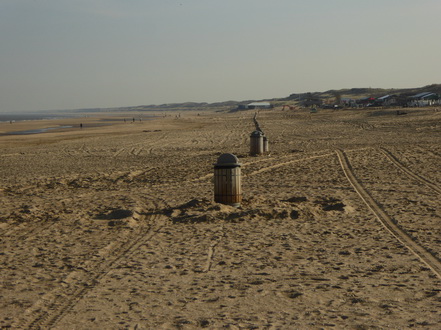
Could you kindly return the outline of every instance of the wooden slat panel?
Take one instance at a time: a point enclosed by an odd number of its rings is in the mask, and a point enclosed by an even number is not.
[[[261,137],[251,137],[250,140],[250,154],[253,155],[262,154],[263,152],[263,138]]]
[[[215,186],[214,191],[215,202],[227,204],[233,204],[240,203],[242,198],[241,193],[241,175],[240,167],[234,168],[215,168],[214,182]]]

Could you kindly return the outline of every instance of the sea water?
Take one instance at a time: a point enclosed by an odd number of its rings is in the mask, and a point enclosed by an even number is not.
[[[51,130],[58,129],[71,128],[74,126],[59,126],[57,127],[51,127],[39,129],[30,130],[20,131],[15,131],[6,133],[6,135],[24,135],[35,134],[44,133]]]
[[[0,113],[0,122],[16,122],[20,121],[39,120],[58,119],[67,118],[71,118],[75,116],[71,115],[62,114],[44,113]]]
[[[0,113],[0,123],[3,122],[3,123],[8,122],[12,124],[16,122],[26,121],[43,120],[47,120],[67,118],[72,118],[77,116],[73,115],[65,114],[43,113]],[[50,127],[38,129],[29,130],[21,131],[15,131],[3,134],[0,135],[19,135],[38,134],[47,132],[51,130],[58,129],[71,128],[74,126],[59,126],[57,127]]]

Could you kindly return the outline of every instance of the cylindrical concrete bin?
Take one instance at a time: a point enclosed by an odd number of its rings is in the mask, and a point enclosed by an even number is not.
[[[251,133],[250,138],[250,155],[258,155],[263,154],[264,149],[263,144],[263,136],[264,134],[260,131],[256,130]]]
[[[263,151],[264,153],[268,153],[269,151],[269,145],[268,140],[266,136],[263,136]]]
[[[218,159],[216,164],[214,164],[214,196],[215,202],[229,205],[239,207],[242,199],[241,184],[241,173],[240,164],[237,157],[232,154],[227,153],[221,155]]]

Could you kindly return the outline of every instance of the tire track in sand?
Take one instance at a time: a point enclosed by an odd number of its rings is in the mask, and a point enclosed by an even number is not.
[[[291,160],[273,165],[268,166],[254,171],[245,175],[243,177],[259,174],[266,171],[272,170],[276,168],[282,167],[293,163],[300,162],[307,160],[322,158],[331,156],[334,154],[332,153],[326,153],[324,154],[323,154],[312,156],[301,158],[297,158],[293,160]]]
[[[439,194],[441,194],[441,188],[436,185],[436,184],[425,178],[413,172],[402,164],[391,152],[382,147],[381,146],[380,150],[395,166],[404,172],[410,177],[421,183],[422,183],[434,191]]]
[[[333,152],[320,155],[301,158],[298,158],[280,163],[274,165],[270,165],[254,171],[247,174],[242,174],[243,177],[245,177],[257,174],[274,169],[279,167],[286,166],[292,163],[297,162],[324,157],[333,156]],[[282,156],[278,158],[274,157],[270,157],[256,160],[244,163],[242,163],[242,169],[259,163],[269,162],[272,164],[275,160],[279,160],[294,157],[293,155],[285,155],[287,156]],[[214,175],[214,173],[210,173],[194,179],[188,180],[190,182],[196,182],[205,181],[211,179]],[[173,185],[176,183],[164,183],[160,185]]]
[[[217,238],[217,239],[213,241],[210,245],[208,249],[207,255],[207,259],[206,264],[203,271],[204,272],[206,273],[210,271],[212,266],[214,254],[215,254],[215,249],[218,244],[224,239],[225,235],[224,229],[223,225],[221,225],[220,230],[220,234]]]
[[[140,202],[135,212],[137,218],[139,222],[144,224],[138,232],[132,235],[129,239],[113,242],[96,253],[99,257],[98,261],[91,260],[85,263],[69,274],[61,283],[59,287],[46,294],[25,312],[25,318],[17,328],[37,329],[54,327],[88,292],[100,284],[100,282],[119,262],[136,251],[139,247],[147,242],[161,230],[164,225],[165,217],[155,210],[165,207],[165,203],[151,197],[152,201],[154,207],[147,210],[143,203]]]
[[[336,152],[341,166],[345,175],[350,183],[357,193],[377,218],[391,234],[395,237],[414,254],[418,257],[441,279],[441,262],[436,258],[432,254],[417,243],[405,232],[398,226],[390,216],[386,214],[359,182],[352,171],[350,163],[344,151],[336,149]]]

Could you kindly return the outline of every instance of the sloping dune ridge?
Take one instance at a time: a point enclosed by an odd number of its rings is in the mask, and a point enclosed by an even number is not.
[[[0,123],[0,246],[1,283],[0,306],[0,327],[71,329],[178,329],[219,328],[242,329],[302,329],[441,328],[441,112],[433,108],[406,109],[407,114],[398,116],[395,110],[321,110],[311,114],[308,109],[285,110],[275,109],[259,111],[257,119],[269,142],[269,153],[250,157],[250,135],[254,128],[255,111],[227,112],[203,111],[159,114],[154,120],[136,120],[143,114],[123,114],[101,125],[104,114],[82,118],[20,123]],[[234,153],[241,163],[243,200],[239,209],[213,201],[213,165],[222,153]],[[43,125],[63,128],[32,135],[6,135],[8,131],[39,129]],[[124,116],[137,119],[124,121]]]

